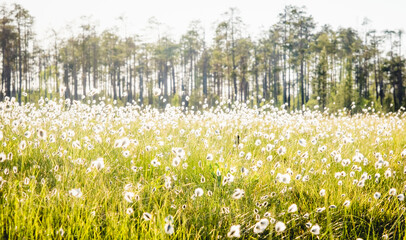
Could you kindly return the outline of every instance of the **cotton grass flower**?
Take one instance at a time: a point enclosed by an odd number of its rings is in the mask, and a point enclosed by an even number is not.
[[[204,192],[205,191],[201,188],[196,188],[194,192],[194,196],[200,197],[203,196]]]
[[[401,153],[401,157],[404,158],[406,157],[406,149],[404,149]]]
[[[161,164],[156,158],[151,161],[151,164],[153,167],[157,167],[161,165]]]
[[[291,178],[290,174],[279,174],[278,172],[276,179],[280,182],[285,184],[289,184],[291,180]]]
[[[230,238],[240,238],[241,234],[240,236],[240,227],[242,226],[238,225],[234,225],[230,227],[230,231],[227,233],[227,237]]]
[[[290,205],[288,209],[288,213],[292,213],[297,212],[298,208],[296,204],[291,204],[293,205]]]
[[[72,189],[69,191],[69,195],[76,198],[81,198],[83,195],[82,191],[81,193],[81,188],[76,188],[78,189]]]
[[[0,162],[2,162],[6,161],[7,157],[5,153],[3,152],[1,152],[0,155]]]
[[[172,224],[173,223],[166,223],[164,227],[165,233],[169,235],[172,235],[174,232],[174,228]]]
[[[19,149],[22,151],[26,149],[25,148],[27,147],[27,144],[25,140],[22,140],[19,145]]]
[[[277,151],[278,155],[284,155],[285,154],[287,150],[286,147],[282,146],[280,147],[279,147]]]
[[[181,160],[179,157],[175,157],[172,161],[172,165],[173,167],[177,167],[179,164]]]
[[[300,146],[305,147],[306,147],[307,143],[306,145],[306,140],[302,138],[302,139],[299,140],[298,143]]]
[[[131,192],[124,192],[124,198],[127,202],[132,203],[135,196],[135,193]]]
[[[275,226],[275,230],[278,234],[279,233],[283,232],[286,228],[286,225],[282,222],[280,221],[276,223]]]
[[[103,158],[97,158],[97,159],[91,162],[91,167],[96,169],[100,171],[102,169],[105,167]]]
[[[150,221],[152,219],[152,215],[150,213],[144,212],[142,216],[142,218],[146,221]]]
[[[46,140],[47,136],[47,132],[46,131],[42,129],[38,129],[37,131],[37,135],[38,139],[42,140]]]
[[[395,188],[391,188],[389,191],[389,195],[394,196],[396,195],[397,191]]]
[[[261,219],[260,221],[255,224],[254,229],[254,233],[258,234],[263,232],[267,227],[269,224],[269,220],[267,219]]]
[[[206,157],[206,160],[211,161],[213,160],[213,155],[212,154],[208,154]]]
[[[257,146],[260,146],[261,144],[261,140],[259,139],[258,138],[255,142],[256,147]]]
[[[59,236],[60,235],[62,238],[65,232],[61,226],[60,228],[57,232]]]
[[[388,178],[392,177],[392,172],[390,168],[388,168],[385,172],[384,174],[385,178]]]
[[[319,235],[320,233],[320,229],[321,229],[319,225],[317,224],[316,224],[312,226],[310,230],[310,232],[314,235]]]
[[[129,207],[131,208],[127,208],[126,210],[126,214],[128,215],[132,215],[134,212],[133,208]]]
[[[232,193],[232,198],[235,199],[240,199],[245,195],[245,191],[241,189],[237,189],[239,188],[235,189],[233,195]]]

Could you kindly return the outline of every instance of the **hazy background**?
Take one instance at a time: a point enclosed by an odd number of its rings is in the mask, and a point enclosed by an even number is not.
[[[406,18],[406,0],[334,0],[270,0],[266,1],[254,0],[208,0],[202,1],[180,0],[151,0],[147,1],[110,0],[0,0],[9,3],[19,3],[35,17],[35,29],[41,39],[46,39],[51,29],[63,30],[67,24],[74,26],[80,23],[80,16],[91,16],[92,21],[98,24],[98,30],[118,26],[121,33],[125,31],[129,34],[138,33],[143,34],[149,18],[155,16],[158,21],[170,27],[169,32],[173,37],[177,38],[184,33],[192,20],[201,20],[202,24],[206,30],[206,38],[210,39],[213,31],[213,23],[220,19],[221,15],[231,7],[239,8],[243,21],[247,24],[247,30],[254,38],[264,29],[277,22],[277,16],[282,11],[284,6],[289,4],[307,7],[307,12],[313,16],[319,27],[324,24],[329,24],[335,28],[340,26],[347,27],[352,27],[360,31],[366,30],[362,25],[364,18],[371,20],[367,28],[381,31],[387,29],[395,30],[400,29],[405,30]],[[125,21],[118,20],[119,16],[124,16]]]

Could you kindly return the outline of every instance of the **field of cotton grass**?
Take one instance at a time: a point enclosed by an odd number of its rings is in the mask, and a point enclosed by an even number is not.
[[[66,100],[45,100],[20,106],[12,99],[0,103],[0,235],[5,239],[224,239],[406,239],[405,205],[406,177],[406,114],[403,109],[394,113],[375,112],[373,106],[366,106],[362,113],[356,114],[347,109],[334,113],[306,109],[289,113],[282,107],[277,108],[270,104],[252,108],[243,103],[232,104],[226,101],[209,108],[204,103],[197,109],[167,106],[159,110],[135,105],[120,107],[109,101],[100,101],[88,104]]]

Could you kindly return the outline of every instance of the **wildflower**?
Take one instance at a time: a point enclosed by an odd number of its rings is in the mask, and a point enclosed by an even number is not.
[[[266,151],[270,152],[273,148],[275,146],[271,144],[267,144],[266,147]]]
[[[4,162],[7,158],[6,159],[6,154],[3,152],[1,152],[0,155],[0,162]]]
[[[377,199],[379,199],[381,197],[381,193],[377,192],[374,193],[374,198]]]
[[[179,164],[181,159],[179,157],[175,157],[172,162],[172,166],[175,167],[177,167]]]
[[[280,221],[276,223],[275,226],[275,231],[279,233],[279,232],[283,232],[286,228],[286,226],[282,221],[281,223]]]
[[[41,129],[38,129],[37,131],[37,135],[40,140],[45,140],[47,138],[47,134],[45,130]]]
[[[323,207],[321,208],[317,208],[316,211],[318,213],[324,212],[323,211],[327,208]]]
[[[279,174],[278,172],[276,179],[280,182],[285,184],[289,184],[291,179],[290,175],[288,174]]]
[[[320,233],[320,226],[317,224],[316,224],[312,226],[310,230],[311,233],[315,235],[321,234]]]
[[[289,206],[288,211],[288,213],[293,213],[297,211],[298,209],[297,205],[295,204],[291,204],[293,205]]]
[[[130,152],[127,150],[126,150],[122,152],[123,156],[126,158],[130,156]]]
[[[251,160],[252,154],[251,152],[248,152],[245,157],[246,160]]]
[[[166,235],[167,234],[172,235],[174,232],[174,228],[172,224],[173,223],[166,223],[164,227]]]
[[[241,168],[241,172],[243,176],[247,176],[249,174],[249,170],[243,167]]]
[[[26,148],[27,144],[25,140],[22,140],[19,145],[19,149],[22,151]]]
[[[202,196],[204,192],[202,188],[196,188],[194,192],[194,195],[200,197]]]
[[[133,208],[129,207],[131,208],[127,208],[126,213],[129,215],[133,214],[134,212]]]
[[[391,169],[389,167],[385,172],[384,174],[385,178],[390,178],[392,175]]]
[[[124,198],[127,202],[132,203],[133,201],[134,196],[135,198],[135,193],[131,192],[124,192]]]
[[[343,206],[348,207],[350,206],[350,200],[346,200],[343,205]]]
[[[150,221],[152,219],[152,215],[150,213],[144,212],[142,216],[145,221]]]
[[[324,145],[320,147],[319,146],[318,150],[321,154],[323,152],[328,149],[327,148],[325,145]]]
[[[260,146],[261,144],[261,140],[259,139],[258,138],[255,142],[256,147],[257,146]]]
[[[69,191],[69,195],[73,196],[71,197],[81,198],[83,194],[82,193],[80,188],[76,188],[78,189],[73,189]]]
[[[406,157],[406,149],[404,149],[401,153],[401,157],[403,158]],[[1,141],[1,137],[0,139]]]
[[[105,165],[104,164],[103,158],[97,158],[97,160],[91,162],[91,167],[93,168],[97,168],[95,169],[99,170],[103,169]]]
[[[316,138],[312,138],[311,142],[314,146],[317,142],[317,139]]]
[[[171,215],[169,215],[164,219],[166,223],[173,223],[173,216]]]
[[[212,154],[208,154],[206,157],[206,160],[212,161],[213,159],[213,155]]]
[[[58,234],[62,237],[64,234],[65,233],[62,227],[60,227],[59,231],[58,229]]]
[[[321,189],[319,193],[321,197],[325,196],[326,192],[325,189]]]
[[[397,197],[399,201],[404,201],[405,196],[403,195],[405,194],[399,194]]]
[[[161,164],[156,158],[152,160],[151,163],[152,166],[157,167],[161,165]]]
[[[394,196],[396,195],[397,191],[395,188],[391,188],[389,191],[389,195]]]
[[[286,152],[286,147],[281,146],[277,151],[278,154],[280,155],[284,155]]]
[[[154,88],[153,91],[153,95],[155,96],[159,96],[161,93],[161,89],[159,88]]]
[[[299,140],[298,143],[300,146],[305,147],[306,147],[307,144],[305,138],[304,140],[303,138]]]
[[[260,221],[256,223],[254,229],[254,233],[261,233],[266,229],[269,224],[269,220],[267,219],[261,219]]]
[[[238,189],[235,189],[233,195],[232,193],[232,198],[235,199],[240,199],[244,196],[245,192],[244,190],[240,189],[236,188]]]
[[[230,238],[239,238],[240,236],[240,227],[242,226],[238,225],[234,225],[232,226],[231,226],[230,230],[227,234],[227,237]]]

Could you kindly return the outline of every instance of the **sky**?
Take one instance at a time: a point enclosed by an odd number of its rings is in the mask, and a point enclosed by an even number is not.
[[[380,31],[387,29],[397,30],[401,29],[406,30],[406,0],[202,0],[198,1],[194,0],[0,0],[0,3],[19,3],[35,17],[35,28],[40,38],[46,39],[50,37],[51,29],[55,29],[62,33],[67,32],[65,25],[79,26],[81,16],[90,16],[91,21],[97,24],[100,31],[117,25],[120,32],[130,34],[144,34],[149,18],[154,17],[160,22],[170,27],[169,32],[175,39],[180,37],[187,29],[191,21],[200,20],[208,36],[214,32],[214,23],[220,19],[222,14],[231,7],[239,8],[242,19],[246,25],[248,33],[254,37],[258,36],[262,30],[269,28],[272,24],[276,23],[278,14],[282,12],[285,5],[305,6],[308,14],[312,15],[318,26],[329,24],[335,29],[339,27],[351,27],[361,31],[366,31],[361,22],[367,17],[370,21],[368,28]],[[125,22],[118,20],[120,16],[124,16]]]

